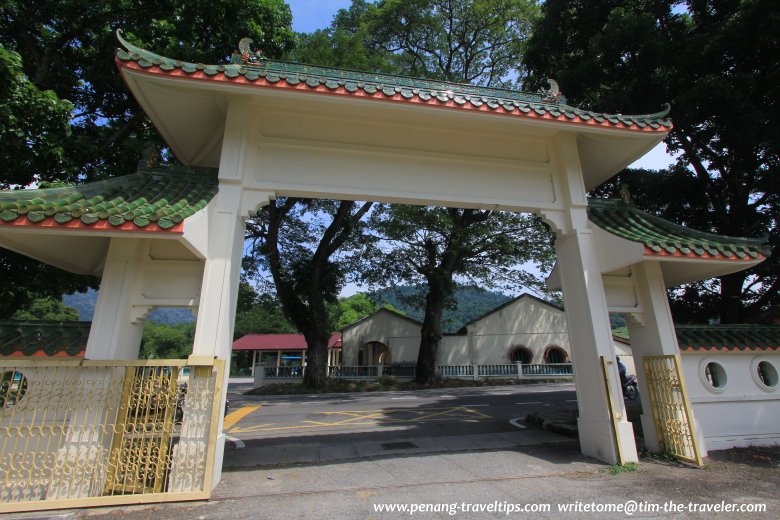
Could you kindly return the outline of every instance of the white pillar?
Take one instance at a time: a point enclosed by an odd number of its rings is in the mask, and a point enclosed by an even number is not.
[[[619,419],[612,423],[601,361],[601,355],[614,362],[616,356],[613,345],[606,298],[593,235],[588,225],[587,212],[587,193],[585,189],[576,137],[569,134],[559,134],[555,143],[558,168],[553,185],[565,206],[565,210],[542,212],[548,223],[552,224],[557,233],[556,246],[560,279],[563,293],[571,347],[571,355],[574,368],[579,410],[578,429],[582,453],[609,463],[619,462],[617,449],[618,443],[625,462],[638,460],[632,425],[627,421],[616,363],[607,372],[608,383],[615,403],[615,412]]]
[[[608,398],[601,363],[601,355],[614,362],[616,354],[613,345],[606,300],[592,232],[586,229],[579,229],[567,235],[556,237],[556,249],[563,292],[575,374],[579,411],[578,426],[581,450],[584,454],[612,464],[617,463],[619,458],[616,448],[618,442],[625,463],[638,460],[632,425],[627,421],[617,366],[613,363],[607,374],[618,418],[613,425],[610,419]],[[616,440],[614,427],[619,432]]]
[[[650,405],[647,381],[644,375],[643,356],[678,355],[679,351],[675,329],[668,302],[665,284],[659,262],[655,261],[644,261],[632,266],[632,273],[635,280],[640,305],[642,312],[641,321],[629,316],[628,325],[632,351],[639,387],[643,413],[641,419],[646,448],[653,451],[661,451]],[[694,417],[695,429],[699,438],[698,442],[703,456],[707,456],[700,426]]]
[[[250,211],[270,200],[272,193],[245,191],[243,184],[245,170],[251,168],[247,160],[249,151],[248,140],[253,130],[253,122],[249,117],[250,112],[241,99],[236,98],[229,101],[219,169],[219,191],[207,208],[208,223],[207,258],[205,262],[191,362],[197,364],[200,359],[217,357],[225,360],[225,384],[222,390],[220,409],[224,409],[230,365],[231,351],[245,231],[245,221]],[[213,487],[220,482],[225,438],[222,428],[223,419],[220,413],[213,479]]]
[[[115,359],[134,360],[138,358],[143,329],[143,318],[134,316],[133,301],[140,292],[143,282],[145,261],[151,242],[147,239],[113,237],[110,241],[87,345],[85,358],[96,360],[110,360]]]

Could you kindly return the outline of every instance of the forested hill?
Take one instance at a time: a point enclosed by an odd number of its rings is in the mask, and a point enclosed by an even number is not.
[[[498,292],[493,292],[473,286],[458,286],[455,294],[456,308],[444,312],[443,328],[446,333],[452,333],[457,331],[466,323],[484,314],[511,299],[511,297]],[[423,288],[419,286],[401,286],[383,289],[368,293],[372,300],[379,305],[388,304],[404,313],[408,316],[421,321],[423,317],[424,305],[424,295]]]
[[[79,314],[79,320],[84,321],[91,321],[94,313],[97,296],[97,291],[90,289],[87,292],[64,295],[62,299],[64,304],[77,310]],[[159,308],[150,313],[148,319],[153,322],[171,325],[194,322],[195,318],[189,310],[182,308]]]

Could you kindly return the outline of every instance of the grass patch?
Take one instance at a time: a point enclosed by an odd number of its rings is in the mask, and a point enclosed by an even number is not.
[[[682,464],[683,462],[678,456],[669,451],[665,451],[660,453],[650,451],[642,452],[642,457],[652,460],[655,460],[668,463]]]
[[[612,475],[616,475],[627,472],[636,472],[638,468],[638,464],[633,462],[629,462],[622,465],[616,464],[610,465],[606,470],[608,474]]]
[[[387,391],[411,391],[429,389],[441,389],[475,387],[500,386],[523,384],[534,384],[556,382],[561,380],[545,380],[493,379],[472,380],[468,379],[442,379],[430,385],[422,385],[412,381],[400,381],[392,376],[383,376],[377,379],[365,381],[340,379],[335,378],[327,380],[325,385],[321,388],[309,388],[300,383],[273,383],[246,391],[244,395],[290,395],[328,393],[353,393]]]

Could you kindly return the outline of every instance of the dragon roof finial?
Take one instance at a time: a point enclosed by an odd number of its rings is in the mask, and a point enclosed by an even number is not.
[[[558,83],[552,79],[547,79],[547,82],[550,86],[549,90],[542,87],[538,90],[543,96],[544,100],[549,102],[556,103],[562,96]]]
[[[231,63],[244,65],[249,64],[257,63],[265,59],[261,50],[252,51],[251,44],[255,42],[250,37],[244,37],[239,42],[238,47],[238,51],[234,51],[231,59]]]

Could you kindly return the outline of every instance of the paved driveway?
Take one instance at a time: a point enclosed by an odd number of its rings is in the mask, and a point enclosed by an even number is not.
[[[452,389],[448,390],[295,396],[246,396],[235,394],[230,395],[232,412],[226,419],[225,433],[233,440],[226,451],[224,467],[273,466],[294,463],[316,463],[406,454],[480,450],[552,442],[571,442],[570,438],[542,432],[525,430],[520,421],[529,413],[537,410],[576,409],[576,398],[573,384],[556,384]]]

